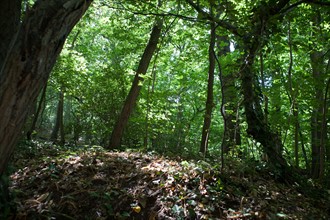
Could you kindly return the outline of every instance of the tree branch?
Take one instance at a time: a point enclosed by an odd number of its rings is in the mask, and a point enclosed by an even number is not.
[[[330,6],[330,2],[326,2],[311,0],[305,0],[305,3],[309,4],[313,4],[323,6]]]
[[[198,21],[198,19],[196,18],[182,15],[169,12],[165,13],[148,12],[142,11],[136,11],[129,8],[123,7],[115,7],[111,6],[108,4],[104,2],[103,1],[102,5],[112,9],[124,11],[127,11],[131,13],[136,15],[153,16],[170,17],[175,17],[186,20],[191,21]]]
[[[285,14],[293,10],[293,9],[297,7],[303,3],[307,2],[305,1],[307,0],[302,0],[300,1],[299,1],[289,6],[281,11],[281,14]]]
[[[200,6],[196,4],[191,0],[186,0],[187,3],[195,9],[198,13],[202,14],[205,19],[212,21],[217,23],[217,25],[226,29],[235,35],[238,36],[242,37],[243,36],[239,33],[239,29],[235,26],[226,21],[220,19],[210,15],[210,14],[204,11]]]
[[[313,4],[323,6],[330,6],[330,2],[324,2],[309,0],[301,0],[289,6],[281,11],[281,14],[285,14],[291,11],[295,8],[304,3],[307,4]]]

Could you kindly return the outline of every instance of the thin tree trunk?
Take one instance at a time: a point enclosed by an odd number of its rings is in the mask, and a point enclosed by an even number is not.
[[[262,91],[265,91],[266,89],[265,82],[264,69],[264,65],[263,54],[261,50],[260,53],[260,73],[261,81]],[[265,123],[268,124],[268,107],[269,101],[267,96],[263,94],[264,111],[265,115]]]
[[[213,88],[214,82],[215,60],[215,55],[214,51],[216,34],[215,33],[216,29],[214,23],[211,23],[210,27],[211,27],[210,41],[209,50],[209,61],[208,80],[207,93],[206,108],[204,117],[204,121],[201,140],[200,151],[204,155],[204,157],[207,152],[208,146],[208,139],[210,131],[211,120],[213,107],[214,106],[213,101]]]
[[[326,85],[324,99],[322,115],[322,132],[321,137],[322,143],[320,144],[324,146],[325,154],[324,152],[328,162],[330,159],[330,150],[329,146],[327,146],[328,139],[327,130],[327,124],[328,106],[328,93],[330,86],[330,78],[328,78]],[[326,73],[328,72],[328,68],[330,63],[330,59],[329,59],[327,68]]]
[[[293,64],[293,53],[292,49],[291,30],[291,24],[289,20],[288,25],[288,37],[289,53],[289,57],[288,78],[288,90],[289,98],[291,106],[291,110],[293,115],[294,121],[293,119],[294,127],[294,146],[295,166],[299,168],[299,129],[298,110],[296,98],[296,94],[297,90],[294,91],[293,86],[292,72]]]
[[[147,107],[145,119],[145,132],[143,144],[145,151],[148,147],[149,131],[149,116],[151,108],[150,106],[151,98],[151,83],[152,85],[151,79],[149,82],[147,94]],[[152,72],[152,77],[155,74],[153,70]]]
[[[299,134],[301,142],[301,147],[302,151],[306,166],[306,170],[310,170],[309,160],[308,160],[306,151],[303,136],[300,126],[300,124],[298,124]]]
[[[109,147],[111,149],[119,147],[120,145],[124,130],[128,122],[130,116],[133,111],[135,105],[141,89],[142,88],[141,84],[144,78],[140,76],[146,74],[149,64],[154,53],[157,47],[158,42],[161,34],[162,25],[163,21],[158,19],[157,20],[152,30],[149,41],[146,47],[141,59],[129,93],[126,99],[120,115],[115,125],[111,135]]]
[[[260,52],[260,73],[261,81],[262,91],[264,92],[266,89],[265,83],[264,68],[264,63],[262,49]],[[268,124],[268,98],[267,96],[263,94],[264,111],[265,117],[264,116],[265,124]],[[262,153],[261,158],[261,160],[266,161],[268,160],[268,157],[266,153]]]
[[[43,89],[42,92],[39,103],[38,102],[38,107],[36,112],[34,116],[33,117],[32,125],[31,126],[29,130],[26,135],[27,135],[27,140],[32,140],[32,135],[35,130],[37,121],[38,121],[39,116],[45,101],[47,86],[47,84],[46,84]]]
[[[64,99],[63,92],[62,89],[59,93],[59,96],[57,108],[55,121],[53,129],[51,135],[50,140],[54,142],[57,142],[58,137],[58,133],[60,130],[63,124],[63,103]]]
[[[158,55],[158,51],[154,60],[154,64],[151,72],[152,78],[152,80],[149,80],[148,90],[147,95],[147,109],[145,121],[145,129],[144,144],[144,148],[146,149],[148,148],[149,132],[149,116],[151,109],[151,105],[150,105],[154,91],[156,78],[156,72],[155,70],[156,66],[156,62]],[[159,52],[159,49],[158,50]]]
[[[224,129],[222,141],[221,148],[224,154],[227,154],[235,146],[241,144],[239,114],[239,109],[240,103],[238,102],[237,91],[235,84],[236,76],[231,69],[224,68],[218,60],[219,70],[219,76],[221,88],[221,114],[223,118],[224,125]],[[227,36],[217,36],[218,50],[219,48],[218,57],[225,56],[230,52],[230,44],[229,40]],[[224,42],[227,46],[219,46]]]
[[[180,102],[182,102],[182,92],[183,94],[185,90],[183,89],[179,92],[178,96],[177,109],[176,121],[175,128],[173,134],[174,138],[172,140],[173,143],[172,146],[176,146],[176,152],[182,152],[182,150],[184,147],[184,141],[185,137],[184,132],[184,124],[182,123],[184,119],[184,105]]]
[[[23,21],[18,31],[12,32],[5,30],[4,34],[8,34],[12,42],[7,42],[10,47],[5,51],[1,51],[6,57],[5,62],[2,64],[0,72],[0,171],[0,175],[3,173],[11,154],[18,139],[27,116],[28,110],[35,101],[41,90],[45,85],[51,70],[59,54],[68,35],[92,2],[91,0],[48,0],[46,1],[38,0],[32,8],[26,13]],[[11,8],[7,13],[1,14],[0,20],[6,23],[14,20],[9,15],[14,12]],[[1,11],[4,5],[9,1],[0,4]],[[20,11],[14,15],[20,16]]]
[[[58,118],[59,116],[59,122],[60,134],[61,138],[60,141],[60,145],[64,146],[63,145],[65,144],[65,140],[64,123],[64,92],[63,89],[60,93],[59,106],[60,108]]]

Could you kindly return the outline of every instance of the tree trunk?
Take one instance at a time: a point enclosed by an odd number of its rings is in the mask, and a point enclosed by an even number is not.
[[[259,6],[254,8],[250,23],[242,29],[240,29],[225,21],[215,19],[196,4],[191,0],[186,0],[186,2],[194,8],[207,19],[213,20],[217,20],[218,25],[226,29],[241,39],[241,44],[243,51],[240,61],[241,65],[239,70],[241,81],[242,92],[244,97],[243,102],[247,122],[248,126],[247,133],[253,137],[258,142],[262,144],[264,151],[269,157],[269,162],[280,172],[279,176],[283,178],[290,177],[291,170],[286,161],[281,154],[281,149],[283,148],[283,144],[277,134],[271,131],[270,127],[266,124],[259,97],[261,92],[258,80],[253,71],[253,65],[257,54],[268,39],[267,32],[272,32],[273,34],[276,29],[271,28],[276,25],[276,19],[281,19],[281,11],[291,0],[263,1]],[[268,24],[272,22],[272,26]]]
[[[27,140],[32,140],[32,135],[35,130],[37,121],[38,121],[39,116],[43,106],[44,101],[45,101],[47,86],[47,84],[46,84],[43,89],[38,106],[36,113],[34,114],[32,124],[29,130],[26,135],[27,135]]]
[[[289,20],[288,25],[288,36],[289,54],[289,58],[288,79],[288,94],[290,102],[291,107],[291,111],[293,115],[294,131],[294,148],[295,166],[299,168],[299,129],[298,110],[298,106],[296,98],[296,93],[298,92],[298,88],[293,88],[292,70],[293,66],[293,52],[291,34],[291,23]]]
[[[184,118],[184,114],[185,110],[184,108],[184,104],[182,104],[182,93],[186,92],[185,91],[185,89],[182,89],[177,96],[178,97],[177,108],[177,112],[174,132],[173,133],[173,137],[171,141],[171,146],[175,146],[175,152],[182,152],[183,147],[184,148],[185,141],[184,122],[183,124]]]
[[[58,137],[58,133],[60,130],[60,135],[61,139],[59,143],[60,145],[64,145],[65,141],[64,132],[64,125],[63,121],[64,107],[64,93],[62,89],[61,90],[59,93],[59,97],[56,116],[54,127],[51,136],[50,140],[54,142],[57,142]]]
[[[269,162],[281,172],[282,172],[280,176],[285,177],[288,170],[288,165],[286,161],[281,154],[281,150],[278,150],[283,148],[282,143],[280,139],[276,134],[271,131],[269,126],[265,123],[264,116],[260,103],[259,96],[256,92],[254,88],[258,88],[257,82],[258,82],[255,78],[252,67],[256,53],[256,48],[251,46],[250,50],[247,50],[245,57],[246,63],[242,65],[240,69],[241,75],[242,86],[242,90],[244,97],[243,106],[244,104],[245,114],[248,126],[247,133],[253,137],[256,141],[262,144],[264,151],[267,155],[269,159]]]
[[[237,77],[235,73],[230,69],[226,68],[219,63],[219,77],[221,85],[221,92],[222,96],[221,107],[221,114],[223,118],[224,122],[224,129],[222,141],[221,148],[224,154],[228,154],[230,150],[232,150],[234,146],[241,144],[240,131],[238,112],[239,106],[237,94],[237,90],[235,84]],[[219,52],[218,51],[219,57],[227,55],[230,51],[230,42],[227,36],[218,36],[217,40]],[[224,42],[227,46],[219,46]]]
[[[329,101],[328,95],[330,87],[330,78],[328,78],[327,81],[325,89],[325,92],[323,106],[322,124],[323,128],[322,131],[323,143],[325,147],[325,153],[327,161],[328,163],[330,160],[330,148],[328,132],[327,124],[329,121],[329,117],[327,120],[329,105],[328,101]],[[326,72],[327,74],[329,70],[330,60],[329,58],[327,68],[326,67]]]
[[[200,151],[204,156],[207,152],[208,146],[208,141],[210,130],[212,111],[214,105],[213,102],[213,88],[214,82],[215,60],[215,56],[214,49],[215,45],[216,31],[215,25],[212,21],[211,26],[210,42],[209,49],[208,54],[209,52],[209,61],[208,80],[207,93],[206,108],[204,117],[204,121],[201,140]]]
[[[268,19],[273,15],[277,13],[289,2],[284,0],[274,5],[270,4],[261,11],[260,12],[263,17],[261,18],[261,22],[257,21],[253,33],[253,37],[247,37],[244,40],[244,54],[242,58],[242,64],[240,68],[242,92],[244,97],[243,103],[245,111],[245,114],[248,126],[247,133],[253,137],[258,142],[262,144],[264,152],[267,154],[270,163],[280,172],[279,175],[283,178],[287,178],[291,173],[288,165],[281,153],[283,145],[280,139],[276,133],[272,132],[268,124],[266,124],[264,114],[262,110],[260,97],[262,97],[257,88],[260,88],[258,80],[253,71],[253,66],[255,58],[263,44],[264,44],[263,39],[264,26]]]
[[[0,4],[0,25],[1,29],[0,34],[0,73],[6,61],[5,59],[6,59],[8,52],[13,45],[14,44],[14,40],[16,37],[17,32],[19,28],[21,12],[21,0],[5,0],[7,1],[2,1]]]
[[[147,108],[145,122],[145,129],[144,144],[144,148],[147,149],[149,145],[149,125],[150,127],[149,121],[149,117],[151,109],[151,103],[152,103],[155,86],[156,78],[156,70],[155,72],[156,66],[156,61],[158,56],[158,52],[154,60],[154,64],[151,72],[152,78],[152,80],[149,80],[148,90],[147,95]]]
[[[312,72],[315,84],[314,83],[315,92],[314,90],[315,99],[313,103],[312,109],[313,107],[311,118],[311,138],[312,154],[312,158],[311,173],[312,177],[316,179],[322,176],[324,171],[324,164],[325,150],[324,141],[322,135],[323,124],[322,124],[323,100],[323,92],[324,88],[323,84],[323,73],[322,69],[323,63],[323,55],[321,52],[317,52],[313,51],[311,55]]]
[[[3,173],[11,154],[18,139],[27,116],[29,108],[35,101],[41,90],[45,85],[51,70],[59,54],[68,35],[74,26],[80,19],[91,3],[91,0],[50,0],[46,1],[38,0],[30,10],[26,12],[24,19],[17,33],[9,32],[4,34],[11,34],[11,47],[5,51],[5,61],[2,66],[0,73],[0,171],[0,175]],[[7,24],[14,20],[5,13],[0,20]],[[9,14],[14,12],[11,9]],[[3,3],[0,8],[3,9]]]
[[[154,53],[157,47],[158,42],[161,35],[162,20],[157,20],[152,30],[149,41],[145,49],[141,59],[129,93],[126,99],[120,115],[115,125],[111,135],[109,147],[111,149],[119,147],[121,142],[122,136],[125,128],[128,122],[128,120],[133,110],[142,87],[141,83],[142,83],[143,79],[140,75],[146,74],[149,64]]]
[[[261,82],[262,90],[265,91],[266,89],[265,81],[264,70],[264,65],[263,54],[261,50],[260,53],[260,72]],[[268,116],[269,112],[268,107],[269,103],[268,96],[263,94],[264,107],[265,119],[265,123],[268,124]]]
[[[265,118],[262,110],[260,97],[263,97],[258,90],[259,86],[259,82],[253,71],[253,65],[257,54],[265,43],[264,41],[268,39],[263,36],[268,27],[267,23],[271,17],[277,14],[288,4],[289,0],[281,0],[276,3],[269,3],[261,7],[255,15],[255,21],[254,26],[251,32],[243,38],[244,54],[241,60],[242,64],[240,68],[242,93],[244,97],[243,103],[245,111],[245,114],[248,126],[247,133],[253,137],[258,142],[262,144],[264,153],[266,153],[269,159],[270,164],[277,170],[280,177],[288,181],[292,181],[292,171],[282,154],[283,145],[279,136],[270,129],[269,125],[265,123]]]
[[[324,61],[325,52],[315,50],[316,45],[311,49],[310,56],[312,71],[312,75],[314,82],[314,95],[315,99],[312,103],[311,128],[311,139],[312,153],[311,176],[315,179],[323,177],[325,169],[325,141],[323,121],[323,114],[325,106],[323,106],[324,102],[324,92],[326,87],[325,83],[326,77]],[[311,37],[316,37],[321,33],[320,26],[322,19],[321,15],[319,11],[315,9],[312,19],[313,31]]]

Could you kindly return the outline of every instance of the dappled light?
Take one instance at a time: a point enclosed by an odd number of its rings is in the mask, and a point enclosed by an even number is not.
[[[242,219],[247,218],[262,219],[266,218],[291,219],[303,218],[310,216],[322,218],[326,216],[326,202],[313,200],[306,197],[295,187],[291,187],[273,180],[270,171],[266,169],[257,168],[257,163],[252,163],[247,166],[236,160],[231,161],[234,165],[227,167],[220,173],[217,161],[187,160],[178,157],[174,158],[159,155],[155,153],[144,153],[131,151],[125,152],[108,152],[101,148],[94,148],[87,146],[75,150],[53,146],[44,153],[53,155],[52,159],[40,152],[36,155],[35,159],[21,158],[17,160],[18,164],[26,164],[11,175],[12,185],[10,189],[16,195],[17,211],[16,218],[39,219],[47,218],[84,219],[88,218],[93,219],[176,219],[180,218],[201,219]],[[316,201],[319,206],[314,206]]]
[[[125,0],[8,0],[0,2],[0,220],[29,219],[192,220],[235,219],[330,219],[330,74],[330,3],[325,0],[257,0],[253,1],[239,0]]]

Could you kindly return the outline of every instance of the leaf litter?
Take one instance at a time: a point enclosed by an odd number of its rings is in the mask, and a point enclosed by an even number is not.
[[[17,205],[17,213],[12,215],[10,219],[139,219],[144,220],[173,219],[330,219],[329,212],[329,195],[315,199],[304,196],[295,186],[290,186],[277,182],[269,171],[258,169],[259,163],[252,163],[248,166],[238,160],[227,161],[228,166],[220,173],[219,163],[201,160],[185,160],[179,157],[173,158],[162,156],[154,153],[128,152],[112,152],[106,151],[99,147],[85,147],[77,149],[65,149],[51,146],[42,151],[39,156],[32,158],[20,158],[15,161],[17,167],[22,167],[11,175],[12,184],[10,190],[15,196],[15,201]]]

